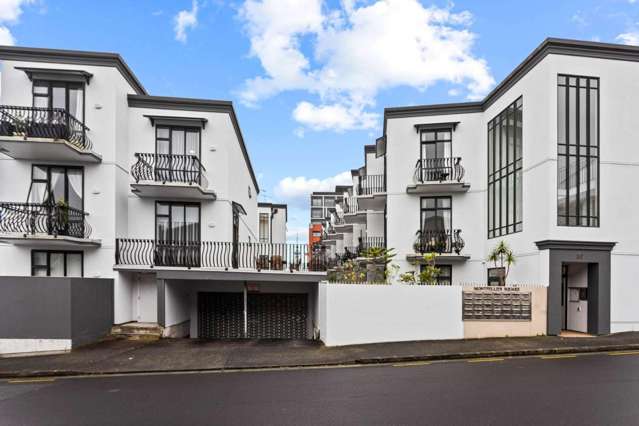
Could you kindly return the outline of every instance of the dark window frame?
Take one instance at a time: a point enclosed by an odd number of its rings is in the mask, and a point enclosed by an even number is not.
[[[82,89],[82,120],[78,120],[78,117],[73,117],[84,125],[86,120],[86,84],[79,82],[70,82],[39,79],[32,82],[32,106],[35,107],[35,100],[40,97],[47,98],[48,109],[53,108],[53,102],[52,87],[61,87],[65,89],[65,111],[69,112],[69,89]],[[35,88],[36,87],[47,87],[47,94],[37,94]]]
[[[557,77],[557,200],[557,226],[599,228],[601,223],[600,165],[601,151],[600,124],[600,97],[601,81],[599,77],[559,73]],[[575,159],[575,172],[576,188],[575,205],[576,215],[570,214],[570,189],[571,159]],[[560,211],[559,197],[560,183],[560,168],[563,161],[566,175],[565,190],[565,204],[564,215]],[[596,211],[594,215],[591,209],[591,204],[590,200],[592,191],[591,180],[592,171],[591,160],[595,160],[597,177],[596,184]],[[575,133],[574,138],[575,144],[570,143],[571,136],[570,129],[571,125],[570,94],[570,87],[575,88],[575,116],[576,122],[574,126]],[[586,191],[586,215],[581,213],[581,161],[585,162],[586,177],[585,181]],[[581,88],[585,89],[586,102],[585,121],[586,136],[584,145],[581,133],[581,97],[579,92]],[[591,95],[593,91],[597,94],[596,110],[596,135],[591,134],[591,121],[592,117],[591,104]],[[565,131],[563,143],[560,143],[560,132],[559,113],[561,107],[565,108],[563,125]],[[560,90],[565,90],[564,105],[559,105],[559,94]],[[585,86],[581,86],[581,80],[585,80]],[[571,79],[575,79],[575,85],[571,84]],[[594,138],[596,138],[596,144],[592,144]],[[596,81],[596,86],[591,85]],[[575,147],[572,153],[571,147]]]
[[[438,264],[434,266],[439,269],[440,273],[436,276],[436,285],[445,285],[452,286],[453,282],[453,268],[451,264]],[[447,270],[449,274],[441,276],[442,270]],[[420,265],[420,272],[421,272],[426,265]]]
[[[487,149],[488,155],[487,172],[487,238],[491,239],[523,231],[523,96],[519,96],[488,122],[487,127]],[[521,124],[521,139],[519,143],[521,152],[518,152],[517,125]],[[509,138],[512,132],[512,162],[510,159]],[[509,181],[512,181],[512,213],[510,209],[510,189]],[[503,128],[505,128],[506,138],[505,144],[502,140]],[[511,127],[509,121],[511,111],[513,123]],[[499,208],[497,212],[497,197],[499,197]],[[503,205],[505,205],[505,219],[503,215]],[[517,190],[518,186],[522,189],[520,195]],[[520,206],[517,202],[519,197],[522,201]],[[501,199],[504,192],[506,199]],[[505,192],[501,189],[505,185]],[[517,118],[521,118],[518,124]],[[499,159],[499,165],[495,161]],[[506,151],[502,152],[504,146]]]
[[[437,145],[437,143],[448,143],[450,148],[450,153],[449,157],[452,157],[453,130],[451,128],[443,127],[442,128],[424,129],[420,129],[420,161],[422,165],[424,160],[423,154],[424,152],[424,145]],[[434,133],[436,138],[431,141],[425,140],[424,135],[427,133]],[[441,133],[450,133],[450,138],[446,139],[438,139],[438,135]],[[440,157],[439,155],[434,158],[447,158],[446,156]]]
[[[185,136],[184,143],[184,150],[183,154],[175,154],[178,155],[194,155],[186,153],[186,136],[187,132],[194,132],[198,133],[198,148],[197,157],[201,162],[202,140],[202,129],[198,127],[180,126],[166,125],[155,125],[155,154],[162,154],[158,152],[158,141],[167,141],[169,145],[169,149],[168,150],[170,155],[173,155],[172,151],[172,135],[174,131],[183,131]],[[165,129],[169,131],[169,135],[165,138],[159,136],[159,131]]]
[[[450,222],[448,225],[451,227],[443,229],[452,233],[453,227],[453,209],[452,196],[421,196],[420,199],[420,205],[419,203],[420,213],[419,219],[420,221],[419,228],[422,232],[424,231],[423,226],[423,213],[427,211],[435,211],[435,212],[447,210],[450,211]],[[423,200],[430,199],[435,200],[435,208],[427,208],[423,207]],[[437,199],[448,199],[450,207],[446,208],[445,206],[441,208],[437,207]]]
[[[202,211],[201,207],[201,203],[194,202],[164,201],[156,200],[155,205],[155,213],[154,218],[155,222],[154,233],[154,240],[157,242],[158,217],[169,217],[169,223],[172,229],[173,220],[172,219],[172,206],[182,206],[185,210],[187,206],[188,207],[198,207],[198,241],[187,241],[190,243],[198,243],[202,241],[202,233],[201,229],[202,225],[201,218]],[[168,214],[158,214],[158,204],[164,204],[168,205]],[[168,242],[172,245],[173,241]],[[185,213],[184,217],[186,217],[186,210]],[[184,243],[187,243],[186,238]]]
[[[52,191],[51,182],[51,170],[57,168],[64,169],[65,181],[65,192],[64,197],[67,204],[69,199],[68,193],[69,189],[68,178],[68,170],[80,170],[82,177],[82,206],[80,210],[84,212],[85,202],[85,171],[83,166],[73,166],[49,164],[32,164],[31,171],[31,186],[35,183],[44,183],[46,186],[48,191]],[[46,168],[47,179],[41,179],[35,178],[35,167],[42,168]],[[46,194],[48,197],[50,194]],[[29,193],[28,197],[30,197]]]
[[[80,277],[84,277],[84,251],[54,250],[47,250],[31,249],[31,276],[36,276],[35,273],[36,270],[46,270],[46,276],[49,277],[51,276],[51,262],[50,260],[51,254],[64,254],[64,273],[63,277],[67,277],[67,255],[69,254],[80,255],[81,263],[81,273]],[[46,266],[38,265],[34,264],[35,255],[38,253],[46,253]]]

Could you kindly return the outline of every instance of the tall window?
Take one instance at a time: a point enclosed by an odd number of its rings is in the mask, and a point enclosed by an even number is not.
[[[450,129],[442,129],[432,130],[421,130],[420,135],[421,148],[420,149],[420,160],[419,181],[429,181],[446,180],[450,178],[451,172],[449,169],[452,155],[452,133]]]
[[[427,233],[442,232],[446,231],[450,232],[452,229],[452,204],[451,197],[422,197],[420,214],[421,218],[421,229],[422,233]]]
[[[269,234],[270,222],[268,213],[259,213],[259,237],[261,243],[269,243]]]
[[[84,123],[84,86],[82,83],[39,81],[35,81],[33,85],[33,106],[43,108],[57,108],[65,110],[79,121]]]
[[[166,243],[176,244],[200,242],[200,208],[199,204],[168,202],[156,202],[156,240]]]
[[[83,167],[60,166],[32,165],[32,180],[29,194],[28,195],[29,202],[38,204],[48,202],[59,203],[63,203],[68,206],[79,210],[83,210],[83,193],[84,189],[83,178]]]
[[[435,265],[439,271],[436,277],[436,285],[452,285],[452,265]],[[420,272],[425,269],[426,265],[421,265]]]
[[[156,164],[155,171],[157,180],[184,180],[197,181],[197,177],[200,169],[197,160],[192,159],[195,157],[200,158],[201,153],[200,132],[200,128],[192,128],[160,126],[156,126]]]
[[[557,209],[559,226],[599,227],[599,78],[564,75],[558,75],[558,90],[557,94],[558,126],[558,176]]]
[[[488,239],[517,232],[522,231],[522,97],[520,97],[488,123]]]
[[[40,250],[33,250],[31,254],[32,276],[72,277],[83,277],[83,252],[79,251],[62,251]]]

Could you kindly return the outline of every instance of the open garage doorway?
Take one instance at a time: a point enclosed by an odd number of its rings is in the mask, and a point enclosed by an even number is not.
[[[588,333],[588,320],[589,270],[594,270],[598,266],[595,264],[577,263],[564,263],[562,266],[562,307],[563,311],[562,320],[562,331],[582,333]]]

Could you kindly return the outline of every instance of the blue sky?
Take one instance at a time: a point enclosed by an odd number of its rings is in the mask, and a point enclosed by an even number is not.
[[[461,101],[479,98],[503,78],[545,38],[549,36],[639,45],[639,0],[579,1],[446,1],[388,0],[371,1],[271,0],[228,1],[218,0],[122,1],[97,2],[68,0],[0,0],[0,43],[27,46],[120,52],[151,94],[233,100],[262,190],[261,199],[286,202],[290,204],[289,227],[292,240],[297,232],[303,241],[308,220],[308,191],[328,188],[344,179],[350,169],[361,166],[364,146],[380,135],[383,107]]]

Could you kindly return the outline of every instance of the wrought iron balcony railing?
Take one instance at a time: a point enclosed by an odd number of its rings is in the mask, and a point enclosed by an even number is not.
[[[28,235],[42,234],[56,236],[66,236],[78,238],[90,238],[91,228],[85,218],[86,213],[81,210],[58,204],[49,204],[0,202],[0,232],[9,233],[20,233]]]
[[[167,182],[178,183],[197,184],[204,188],[208,188],[208,182],[205,175],[205,168],[198,157],[193,155],[158,154],[150,153],[136,153],[137,162],[132,165],[131,170],[132,175],[136,182],[143,181]]]
[[[465,174],[465,170],[461,163],[461,157],[451,157],[449,158],[434,158],[417,160],[414,173],[414,179],[415,183],[454,181],[461,182]]]
[[[419,230],[416,234],[416,240],[414,244],[414,249],[416,253],[424,254],[425,253],[453,253],[460,254],[466,244],[460,235],[462,230]]]
[[[358,195],[370,195],[385,192],[385,181],[383,173],[382,175],[368,175],[361,177],[358,186],[357,190]]]
[[[78,149],[84,151],[91,151],[92,144],[86,132],[90,129],[64,109],[56,108],[23,107],[18,106],[0,105],[0,136],[20,136],[26,139],[30,137],[37,138],[49,138],[57,140],[64,140]]]
[[[162,241],[150,239],[116,239],[116,247],[115,260],[116,265],[155,266],[163,266],[197,268],[212,268],[268,270],[297,272],[298,271],[321,271],[326,269],[326,256],[318,254],[311,254],[308,245],[302,244],[277,244],[245,242],[236,243],[203,241],[199,242],[180,242]]]

